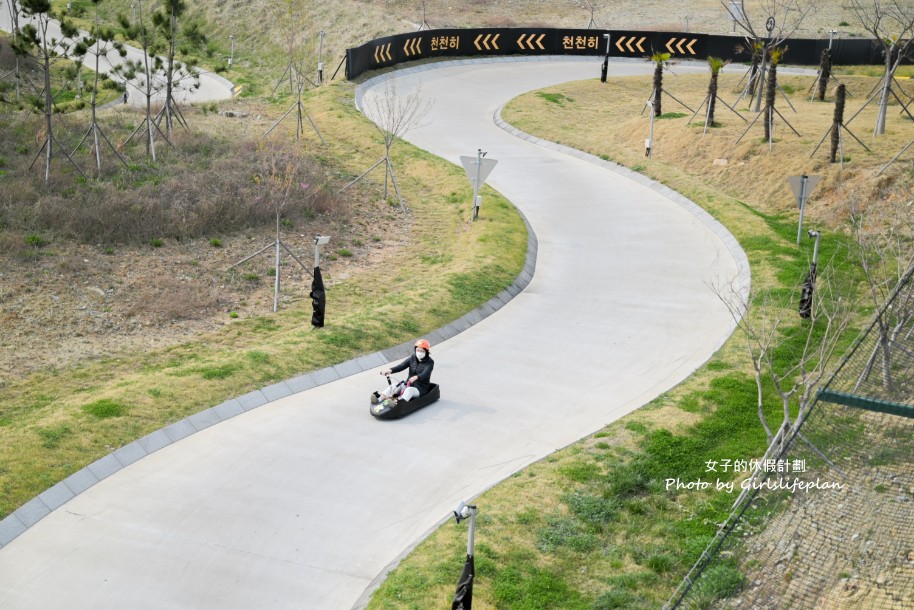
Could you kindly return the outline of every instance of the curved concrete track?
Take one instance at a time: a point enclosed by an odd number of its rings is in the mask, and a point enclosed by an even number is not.
[[[583,160],[520,139],[495,125],[492,114],[507,100],[531,88],[598,75],[599,65],[594,60],[441,64],[429,70],[398,73],[401,95],[421,81],[423,95],[436,101],[426,126],[408,135],[416,144],[452,161],[481,147],[499,162],[489,181],[522,209],[539,238],[536,273],[524,292],[468,330],[432,347],[444,396],[438,403],[401,421],[379,423],[367,413],[367,393],[378,385],[380,366],[271,402],[184,438],[114,473],[62,505],[0,549],[0,607],[5,609],[104,608],[280,608],[347,609],[359,604],[387,567],[447,516],[458,500],[469,499],[520,469],[633,410],[685,378],[720,346],[733,329],[731,317],[708,286],[738,278],[744,289],[749,281],[744,259],[727,234],[705,216],[605,167],[599,160]],[[646,72],[648,65],[612,64],[613,73]]]

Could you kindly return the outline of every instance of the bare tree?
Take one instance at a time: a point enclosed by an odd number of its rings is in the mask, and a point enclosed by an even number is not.
[[[431,108],[431,101],[423,98],[421,92],[421,84],[409,95],[398,95],[395,79],[388,79],[385,83],[383,93],[369,97],[363,101],[363,111],[374,123],[382,137],[385,150],[384,157],[374,164],[371,168],[342,188],[341,191],[354,184],[381,164],[385,163],[384,199],[388,197],[388,176],[389,176],[401,205],[401,209],[406,209],[397,185],[390,154],[393,144],[411,130],[418,126]]]
[[[873,135],[881,135],[885,133],[886,117],[890,94],[897,97],[892,88],[896,71],[901,62],[914,51],[914,3],[910,0],[851,0],[850,6],[863,28],[875,38],[881,46],[884,59],[884,73],[879,90],[879,106]]]
[[[837,282],[829,265],[818,280],[817,297],[813,301],[810,318],[798,327],[790,327],[786,321],[787,312],[794,308],[769,292],[744,301],[733,289],[728,295],[724,290],[716,289],[717,294],[728,308],[744,338],[754,373],[757,390],[757,415],[771,444],[778,431],[788,431],[799,428],[815,401],[817,388],[825,381],[837,356],[843,336],[851,320],[851,312],[848,299],[836,288]],[[766,395],[766,381],[770,382],[781,405],[780,421],[771,421],[765,411]]]
[[[296,132],[296,141],[304,134],[304,121],[306,117],[323,144],[325,141],[316,124],[304,106],[303,97],[307,84],[318,86],[305,76],[310,70],[318,68],[314,49],[313,36],[309,36],[307,32],[313,32],[310,18],[303,3],[299,0],[286,0],[278,9],[278,17],[286,26],[286,41],[289,58],[289,62],[285,71],[273,91],[274,94],[284,80],[289,79],[291,92],[296,94],[296,102],[284,114],[264,135],[264,138],[294,111],[297,119]]]
[[[313,42],[314,37],[310,35],[313,28],[306,4],[301,0],[284,0],[275,7],[275,19],[283,25],[283,31],[289,62],[272,93],[275,94],[281,84],[288,79],[290,86],[290,93],[301,92],[305,82],[310,82],[306,76],[312,68],[316,68],[316,61]]]
[[[745,0],[735,2],[728,0],[720,0],[735,24],[742,30],[747,38],[746,48],[751,49],[760,48],[761,66],[758,82],[764,82],[768,56],[771,50],[780,46],[797,31],[804,19],[816,7],[816,0],[760,0],[748,8]],[[761,112],[762,87],[758,87],[758,94],[755,100],[754,112]]]
[[[422,13],[422,18],[417,31],[420,31],[424,29],[432,29],[427,20],[427,10],[428,0],[420,0],[421,7]]]
[[[45,123],[45,135],[43,143],[32,163],[45,151],[45,183],[50,182],[51,164],[55,144],[81,175],[82,172],[56,138],[53,131],[54,96],[51,79],[52,67],[60,61],[67,59],[70,54],[74,40],[78,39],[79,33],[75,26],[65,19],[60,20],[61,39],[53,38],[49,31],[52,22],[56,16],[49,0],[22,0],[21,8],[24,15],[33,18],[33,22],[22,27],[14,40],[13,47],[18,54],[31,57],[37,61],[41,67],[44,81],[43,92],[38,103],[44,113]]]
[[[313,275],[311,270],[301,261],[281,239],[281,219],[284,211],[294,206],[303,204],[312,199],[314,190],[309,191],[307,162],[300,151],[292,151],[272,143],[263,147],[260,152],[259,167],[255,168],[254,181],[263,190],[256,198],[273,206],[275,215],[275,241],[228,268],[230,270],[272,249],[275,253],[273,313],[278,312],[281,282],[281,251],[285,250],[307,273]]]
[[[588,1],[583,2],[590,11],[590,20],[587,27],[589,29],[598,27],[595,20],[595,14],[599,7],[598,7],[596,3]]]
[[[850,210],[854,236],[867,285],[869,298],[875,310],[881,310],[914,264],[914,220],[909,213],[913,199],[905,202],[889,203],[866,213],[861,211],[858,201],[852,200]],[[914,317],[914,292],[901,293],[889,310],[876,318],[877,343],[858,381],[858,385],[869,377],[877,363],[881,363],[882,385],[890,395],[894,392],[895,386],[892,363],[900,333],[907,328]]]

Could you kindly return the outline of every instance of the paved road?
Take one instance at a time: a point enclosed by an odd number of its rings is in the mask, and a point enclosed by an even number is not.
[[[187,87],[175,93],[175,99],[180,103],[192,103],[225,100],[232,97],[233,84],[219,75],[201,70],[198,90],[191,90],[189,81]],[[127,61],[141,61],[143,57],[141,50],[131,47],[127,47],[127,55],[123,58],[115,51],[110,52],[100,60],[100,73],[110,73],[113,65],[118,65]],[[1,0],[0,5],[0,30],[8,32],[12,31],[12,23],[8,0]],[[145,105],[145,96],[132,86],[128,86],[128,102],[132,105]],[[51,21],[48,31],[49,38],[61,40],[59,24]],[[84,60],[84,64],[91,69],[95,70],[95,58],[91,55],[87,55]],[[30,18],[20,17],[20,28],[30,22]],[[165,97],[164,91],[160,93],[152,99],[159,101],[164,101]]]
[[[499,162],[489,181],[523,210],[539,239],[536,272],[526,289],[506,305],[461,334],[431,347],[444,397],[434,405],[398,422],[376,422],[367,412],[367,393],[378,385],[381,361],[369,370],[282,398],[186,437],[114,473],[62,505],[0,549],[0,607],[5,609],[106,608],[269,608],[348,609],[358,605],[386,568],[446,517],[458,500],[471,498],[525,466],[623,416],[679,382],[710,357],[732,331],[734,322],[708,286],[734,279],[748,286],[746,262],[727,234],[702,215],[600,165],[524,141],[494,124],[492,115],[505,101],[531,88],[598,75],[599,65],[594,60],[452,64],[423,72],[403,72],[397,90],[403,95],[421,81],[423,94],[435,102],[426,126],[408,135],[416,144],[452,161],[481,147]],[[610,66],[614,74],[649,70],[645,62]]]

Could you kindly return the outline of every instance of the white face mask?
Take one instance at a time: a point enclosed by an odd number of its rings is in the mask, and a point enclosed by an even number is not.
[[[416,351],[416,355],[419,360],[420,360],[424,359],[426,355],[426,351],[421,349],[417,349]]]

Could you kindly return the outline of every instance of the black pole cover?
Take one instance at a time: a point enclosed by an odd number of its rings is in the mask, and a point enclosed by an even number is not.
[[[324,327],[324,320],[326,299],[326,295],[320,267],[315,267],[313,275],[312,288],[309,295],[312,300],[313,308],[313,313],[311,322],[314,327]]]
[[[809,272],[806,277],[802,286],[799,307],[799,315],[803,318],[811,318],[813,299],[813,295],[816,279],[816,263],[812,263]]]
[[[452,603],[451,610],[471,610],[472,604],[472,598],[473,582],[475,574],[474,560],[473,556],[468,555],[459,580],[456,593]]]

